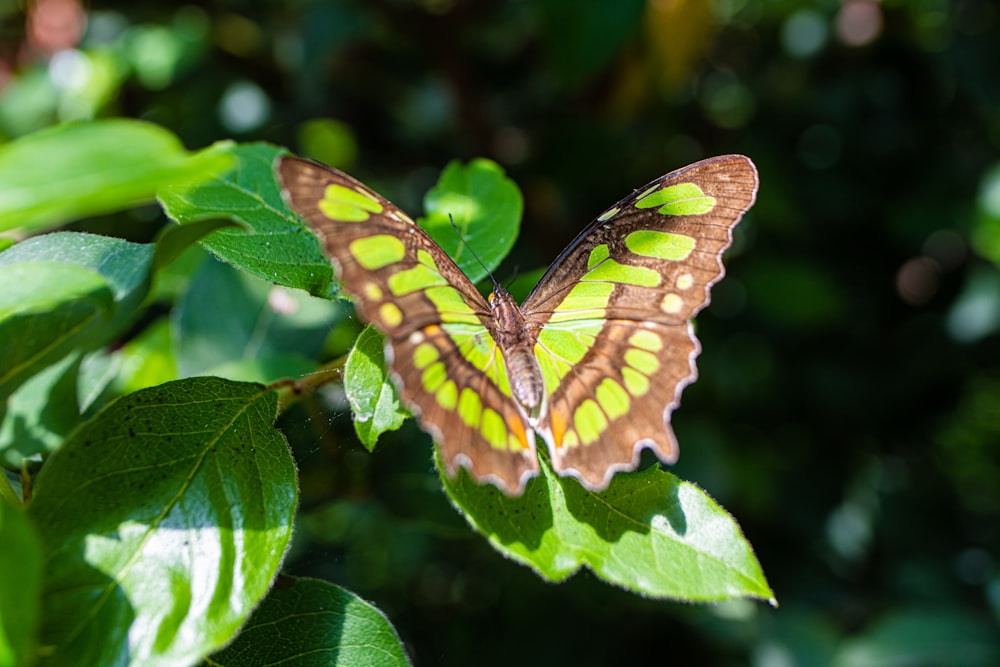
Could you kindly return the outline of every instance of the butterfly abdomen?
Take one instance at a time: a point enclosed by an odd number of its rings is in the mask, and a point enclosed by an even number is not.
[[[530,416],[535,417],[541,407],[545,388],[543,379],[536,359],[527,345],[520,345],[508,350],[504,350],[504,356],[512,391],[516,400],[522,405]]]

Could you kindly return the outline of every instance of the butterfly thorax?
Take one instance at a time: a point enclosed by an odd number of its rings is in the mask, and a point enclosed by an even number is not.
[[[544,405],[544,383],[538,363],[532,350],[535,336],[528,331],[521,311],[511,295],[498,285],[488,299],[494,321],[493,333],[502,353],[510,380],[512,394],[533,422],[538,417]]]

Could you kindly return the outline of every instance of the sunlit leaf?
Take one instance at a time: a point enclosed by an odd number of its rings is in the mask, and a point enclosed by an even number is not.
[[[167,184],[196,182],[227,169],[232,159],[214,148],[193,154],[188,153],[174,135],[159,126],[132,120],[117,119],[91,122],[70,123],[37,132],[0,147],[0,181],[5,185],[0,191],[0,231],[21,227],[33,229],[49,228],[74,219],[117,210],[152,200],[156,191]]]
[[[220,258],[234,266],[273,283],[303,289],[315,295],[329,295],[331,291],[332,268],[320,249],[318,239],[303,225],[297,223],[285,206],[275,179],[274,162],[283,150],[267,144],[243,144],[219,147],[237,166],[215,178],[187,187],[165,188],[159,192],[159,198],[167,214],[176,221],[185,224],[207,219],[220,218],[240,222],[240,227],[220,230],[205,240],[204,245]]]
[[[425,196],[426,217],[418,221],[453,259],[473,282],[477,282],[498,266],[500,262],[509,252],[517,237],[523,206],[520,191],[497,164],[485,159],[476,159],[465,165],[455,161],[450,163],[441,174],[438,183]],[[458,231],[451,225],[453,219]],[[478,257],[472,255],[470,246]]]
[[[29,512],[42,538],[45,566],[42,641],[49,665],[113,664],[173,665],[190,663],[226,644],[270,586],[290,539],[296,500],[295,467],[283,437],[273,427],[278,396],[260,386],[210,378],[197,378],[170,383],[119,398],[81,427],[47,463],[38,478]]]
[[[556,476],[543,459],[541,476],[530,481],[523,496],[511,499],[492,485],[477,485],[463,469],[455,479],[441,473],[447,493],[472,526],[485,535],[500,553],[529,566],[549,581],[562,581],[584,566],[604,580],[643,595],[692,601],[709,601],[746,597],[773,600],[773,596],[750,546],[732,517],[697,487],[653,466],[640,472],[615,476],[606,492],[590,493],[574,479]]]
[[[398,429],[409,414],[400,403],[395,387],[389,377],[384,352],[384,339],[373,326],[368,326],[363,330],[348,357],[344,371],[344,389],[351,406],[356,431],[360,440],[370,451],[374,449],[378,437],[384,432]]]

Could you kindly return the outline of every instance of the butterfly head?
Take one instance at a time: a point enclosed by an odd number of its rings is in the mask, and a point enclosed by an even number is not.
[[[500,300],[502,300],[503,296],[503,287],[496,286],[494,290],[490,292],[487,299],[488,303],[492,309],[495,309]]]
[[[488,296],[487,301],[494,314],[498,309],[509,308],[514,302],[513,298],[507,290],[494,280],[494,287]]]

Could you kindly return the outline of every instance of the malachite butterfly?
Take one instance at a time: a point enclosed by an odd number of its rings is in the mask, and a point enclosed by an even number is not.
[[[721,254],[730,246],[734,227],[755,201],[759,176],[747,156],[731,155],[709,158],[660,177],[613,205],[582,231],[558,257],[520,307],[498,286],[487,300],[442,249],[400,209],[347,174],[297,157],[280,157],[277,168],[287,202],[320,237],[344,290],[354,299],[359,314],[386,335],[386,352],[401,396],[436,442],[449,475],[463,465],[475,479],[493,483],[512,496],[522,494],[526,481],[539,471],[535,433],[547,443],[553,469],[595,491],[605,489],[616,472],[635,469],[646,446],[667,464],[678,459],[678,446],[669,421],[684,387],[696,378],[695,358],[701,350],[690,321],[708,303],[710,287],[724,276]]]

